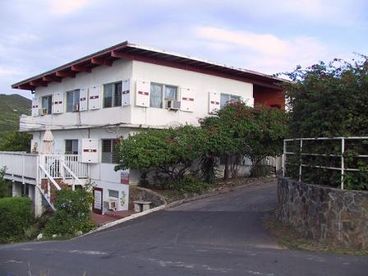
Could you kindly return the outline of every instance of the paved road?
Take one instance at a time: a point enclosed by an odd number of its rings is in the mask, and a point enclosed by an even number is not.
[[[158,212],[95,234],[69,241],[26,243],[0,247],[0,275],[104,275],[152,275],[156,276],[173,275],[251,275],[261,276],[346,275],[351,276],[368,275],[368,257],[357,257],[287,250],[280,248],[262,227],[262,217],[275,207],[276,188],[273,183],[249,186],[229,193],[193,202],[168,210]]]

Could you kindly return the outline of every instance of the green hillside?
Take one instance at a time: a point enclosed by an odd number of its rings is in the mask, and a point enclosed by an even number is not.
[[[25,114],[30,115],[32,102],[31,100],[16,94],[8,95],[0,94],[0,141],[2,136],[6,133],[10,131],[18,130],[19,126],[19,118],[21,114]]]

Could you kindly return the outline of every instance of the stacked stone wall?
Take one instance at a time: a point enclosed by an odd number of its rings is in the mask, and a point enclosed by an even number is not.
[[[322,241],[334,246],[361,249],[368,249],[368,192],[362,191],[351,191],[332,188],[324,186],[314,185],[298,182],[288,178],[279,178],[278,183],[278,199],[279,203],[277,213],[277,217],[282,223],[290,225],[297,231],[302,234],[305,238]]]

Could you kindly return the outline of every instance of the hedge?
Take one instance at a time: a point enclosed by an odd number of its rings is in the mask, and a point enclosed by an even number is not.
[[[29,198],[23,197],[11,197],[0,199],[0,242],[6,242],[15,241],[23,238],[25,229],[29,227],[33,220],[32,207],[32,202]]]

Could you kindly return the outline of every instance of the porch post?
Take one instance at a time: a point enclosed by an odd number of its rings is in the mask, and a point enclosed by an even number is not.
[[[42,199],[42,195],[39,188],[35,186],[34,206],[34,213],[35,217],[39,217],[41,216],[43,212]]]

